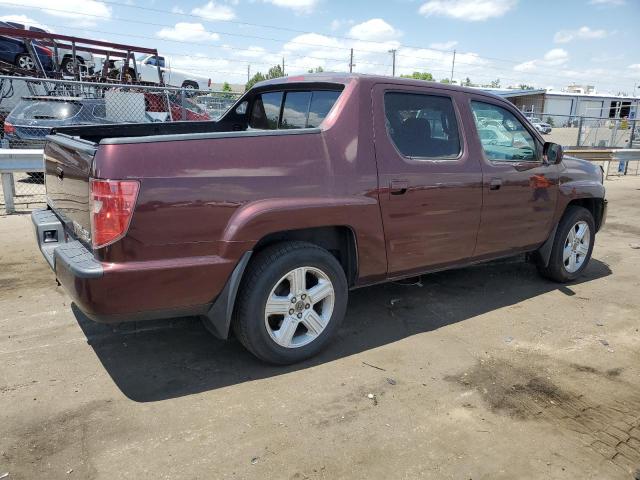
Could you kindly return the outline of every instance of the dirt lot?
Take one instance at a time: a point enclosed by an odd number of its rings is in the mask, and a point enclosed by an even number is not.
[[[235,343],[212,339],[196,321],[184,320],[125,326],[118,330],[92,323],[75,312],[34,245],[28,216],[0,217],[0,476],[7,471],[9,479],[201,479],[256,478],[260,479],[419,478],[490,479],[557,478],[632,479],[640,463],[640,178],[626,178],[607,181],[610,210],[607,227],[598,235],[593,261],[581,281],[562,286],[540,279],[531,265],[514,261],[425,276],[419,285],[383,285],[353,292],[345,324],[332,347],[317,359],[288,369],[262,365]]]

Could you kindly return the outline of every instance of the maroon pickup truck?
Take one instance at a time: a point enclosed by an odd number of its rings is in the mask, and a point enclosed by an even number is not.
[[[95,321],[110,322],[198,315],[213,334],[226,339],[232,331],[258,358],[275,363],[291,363],[313,355],[327,344],[345,316],[349,289],[527,252],[543,275],[559,282],[575,279],[588,265],[596,234],[606,219],[606,204],[602,170],[584,161],[563,157],[561,146],[546,142],[510,102],[478,90],[426,82],[376,76],[321,74],[289,77],[261,83],[247,93],[217,122],[111,125],[60,128],[49,137],[44,152],[48,208],[32,214],[39,248],[78,307]]]

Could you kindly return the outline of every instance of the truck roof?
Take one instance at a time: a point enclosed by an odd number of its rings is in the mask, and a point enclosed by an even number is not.
[[[428,81],[397,77],[379,75],[356,73],[332,72],[317,73],[296,75],[271,79],[256,83],[254,87],[258,88],[279,85],[307,83],[333,83],[346,85],[354,81],[371,84],[382,83],[388,83],[401,85],[418,86],[424,87],[425,84],[440,88],[489,96],[502,99],[504,98],[491,92],[474,88],[442,83],[434,81]]]

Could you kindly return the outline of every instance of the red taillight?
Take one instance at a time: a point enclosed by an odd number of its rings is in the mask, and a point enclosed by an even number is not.
[[[13,134],[15,133],[15,129],[14,125],[10,123],[5,121],[4,124],[4,133],[7,134]]]
[[[135,181],[103,180],[91,179],[91,231],[93,248],[99,248],[112,243],[123,237],[127,232],[133,213],[139,189],[139,183]]]

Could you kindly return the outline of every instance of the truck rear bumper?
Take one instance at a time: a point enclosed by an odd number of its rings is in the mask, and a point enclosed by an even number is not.
[[[109,323],[207,314],[219,293],[223,291],[236,262],[216,256],[143,262],[105,263],[96,260],[93,254],[84,244],[70,236],[59,219],[52,210],[36,210],[31,215],[39,248],[65,290],[82,312],[95,321]]]

